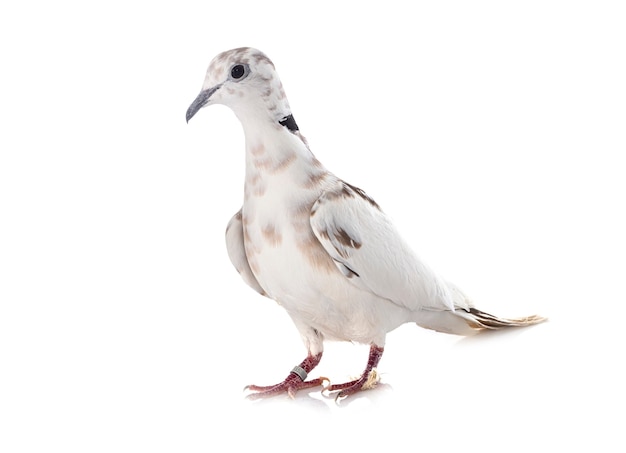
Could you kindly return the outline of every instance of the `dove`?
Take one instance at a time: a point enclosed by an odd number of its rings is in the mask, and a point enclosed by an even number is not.
[[[378,381],[377,367],[384,351],[386,335],[404,323],[413,323],[424,328],[455,335],[471,335],[480,331],[534,325],[546,319],[538,315],[507,319],[478,310],[461,290],[441,277],[420,259],[398,232],[380,206],[361,189],[342,180],[326,168],[312,153],[294,118],[282,84],[272,61],[262,52],[254,48],[242,47],[220,53],[211,61],[201,90],[186,112],[187,123],[202,108],[215,104],[228,106],[240,121],[245,138],[245,175],[243,205],[229,221],[225,233],[228,256],[246,284],[260,294],[275,301],[286,310],[298,330],[307,352],[303,361],[292,369],[285,379],[274,385],[246,387],[250,397],[259,398],[283,394],[293,397],[299,390],[318,387],[340,399],[375,386]],[[370,351],[365,369],[358,379],[334,385],[325,377],[307,378],[321,360],[325,341],[348,341],[369,345]]]

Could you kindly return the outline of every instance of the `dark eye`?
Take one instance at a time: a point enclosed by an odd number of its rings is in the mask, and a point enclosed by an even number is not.
[[[248,75],[249,71],[249,69],[247,65],[241,64],[237,64],[232,67],[230,71],[230,75],[233,80],[238,81],[244,78]]]

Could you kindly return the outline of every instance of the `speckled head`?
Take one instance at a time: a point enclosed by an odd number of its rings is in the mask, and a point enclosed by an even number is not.
[[[217,55],[210,63],[202,89],[187,111],[186,116],[187,122],[203,107],[213,104],[222,104],[231,108],[243,123],[248,117],[261,118],[266,118],[272,121],[280,121],[292,114],[283,88],[272,61],[262,52],[254,48],[244,47],[223,52]]]

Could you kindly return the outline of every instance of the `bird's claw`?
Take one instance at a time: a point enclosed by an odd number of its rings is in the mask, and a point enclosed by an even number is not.
[[[245,397],[250,400],[254,400],[274,396],[285,393],[291,398],[294,399],[297,392],[301,390],[322,385],[323,387],[325,381],[330,382],[328,378],[322,377],[307,381],[303,381],[293,380],[292,375],[284,381],[278,384],[271,386],[266,386],[248,385],[244,387],[244,392],[248,391],[252,392]]]
[[[362,376],[358,379],[346,383],[340,384],[330,385],[330,381],[322,390],[322,395],[329,397],[331,392],[339,391],[338,392],[335,397],[335,402],[338,403],[349,396],[363,390],[367,390],[376,387],[380,379],[376,369],[372,369],[367,375],[367,377]]]

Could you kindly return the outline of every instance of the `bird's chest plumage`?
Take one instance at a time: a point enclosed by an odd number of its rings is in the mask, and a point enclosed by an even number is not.
[[[259,145],[247,147],[245,193],[242,214],[243,242],[247,262],[257,282],[265,293],[284,307],[293,319],[310,326],[323,333],[326,338],[345,339],[368,342],[380,332],[375,301],[376,297],[359,289],[348,281],[315,235],[311,223],[311,212],[314,204],[326,191],[335,190],[341,180],[323,168],[307,149],[300,149],[293,158],[287,149],[278,150]]]
[[[244,234],[244,245],[249,264],[259,283],[270,296],[281,303],[286,303],[292,298],[303,298],[303,292],[310,291],[313,267],[316,266],[315,259],[323,261],[322,267],[331,268],[335,272],[334,265],[313,234],[309,219],[311,207],[319,195],[316,190],[304,189],[293,189],[293,184],[289,184],[282,178],[265,178],[255,186],[250,185],[246,187],[246,197],[242,210]]]
[[[359,289],[348,281],[316,237],[310,223],[311,208],[320,195],[316,191],[306,190],[300,192],[291,185],[292,191],[274,190],[269,184],[262,196],[249,195],[244,202],[242,213],[245,253],[252,272],[265,293],[285,308],[293,319],[310,325],[330,339],[361,341],[367,343],[378,337],[386,318],[379,310],[382,306],[376,297]]]

